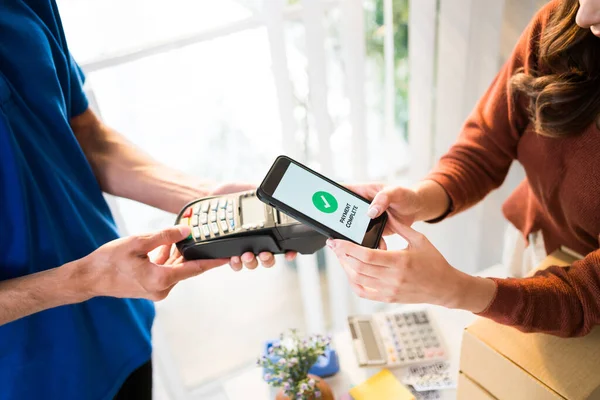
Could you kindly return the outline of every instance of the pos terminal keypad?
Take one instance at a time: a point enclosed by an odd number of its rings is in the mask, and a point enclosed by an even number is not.
[[[297,251],[304,254],[312,253],[324,246],[326,237],[309,227],[282,213],[270,206],[261,202],[256,196],[254,191],[199,199],[187,204],[177,217],[176,224],[182,224],[191,226],[191,236],[177,244],[178,249],[186,259],[205,259],[237,256],[249,251],[256,254],[266,251],[276,254],[292,251]]]

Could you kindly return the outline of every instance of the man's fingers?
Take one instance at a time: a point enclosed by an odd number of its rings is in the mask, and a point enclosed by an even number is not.
[[[162,245],[170,245],[178,242],[188,237],[191,231],[191,227],[184,225],[177,225],[151,234],[146,236],[138,236],[136,240],[136,246],[135,250],[143,253],[147,253]]]
[[[258,258],[263,266],[263,267],[270,268],[275,265],[275,258],[273,254],[268,252],[263,252],[258,255]]]
[[[154,257],[151,257],[151,261],[155,263],[156,264],[162,264],[166,263],[170,256],[170,252],[171,246],[167,245],[162,245],[164,246],[160,246],[154,254]]]
[[[165,280],[166,286],[172,286],[178,282],[201,274],[209,270],[226,264],[229,260],[227,259],[216,259],[212,260],[200,260],[186,261],[175,267],[163,267],[163,272],[167,277]]]
[[[243,265],[240,257],[239,256],[235,256],[230,258],[230,266],[235,272],[240,271],[243,267]]]
[[[254,254],[250,252],[247,252],[242,255],[241,259],[245,267],[251,270],[255,270],[258,266],[258,262]]]
[[[292,261],[297,257],[298,253],[295,251],[289,251],[285,253],[285,259],[288,261]]]

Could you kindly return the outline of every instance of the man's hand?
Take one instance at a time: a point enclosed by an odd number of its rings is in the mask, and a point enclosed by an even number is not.
[[[76,263],[81,263],[82,267],[86,268],[87,286],[89,297],[106,296],[126,298],[144,298],[156,301],[164,299],[175,285],[180,281],[203,273],[208,270],[227,263],[227,259],[186,261],[177,253],[169,256],[168,250],[175,243],[187,237],[190,232],[190,228],[185,226],[176,226],[147,235],[132,236],[111,241]],[[149,258],[148,254],[160,246],[164,246],[153,260]]]
[[[235,256],[230,259],[230,266],[235,271],[240,271],[245,266],[247,268],[252,270],[257,268],[258,264],[257,258],[252,252],[248,252],[241,255],[241,257]],[[256,189],[256,185],[245,183],[229,183],[218,186],[209,193],[209,196],[211,196],[241,192]],[[267,252],[263,252],[258,255],[258,258],[263,266],[267,268],[274,266],[275,262],[275,258],[272,253]],[[291,261],[297,256],[297,252],[287,252],[285,255],[286,260]]]

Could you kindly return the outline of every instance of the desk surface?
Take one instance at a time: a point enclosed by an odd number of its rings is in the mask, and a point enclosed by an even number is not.
[[[401,311],[426,308],[430,311],[439,327],[448,349],[451,370],[456,380],[458,376],[460,351],[463,329],[477,318],[471,313],[460,310],[452,310],[441,307],[426,305],[400,305],[389,309]],[[350,388],[362,382],[380,370],[376,368],[360,368],[357,363],[353,349],[349,331],[343,331],[333,335],[334,346],[338,352],[341,370],[336,376],[327,379],[334,392],[336,398],[348,392]],[[261,369],[254,367],[226,380],[223,384],[223,388],[228,400],[248,400],[248,394],[252,393],[252,400],[273,400],[276,391],[268,386],[262,379]],[[504,270],[502,266],[496,266],[483,271],[478,275],[485,276],[504,276]],[[441,391],[443,399],[456,399],[456,391],[450,389]],[[392,369],[393,373],[400,378],[404,374],[404,369]]]

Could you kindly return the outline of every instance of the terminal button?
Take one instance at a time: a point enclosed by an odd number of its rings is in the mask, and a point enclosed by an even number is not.
[[[218,226],[216,222],[211,222],[211,228],[213,235],[219,235],[219,230]]]
[[[228,230],[228,225],[226,221],[224,220],[220,220],[220,223],[221,229],[223,232],[227,232]]]
[[[208,225],[204,224],[206,225],[202,225],[202,232],[205,238],[209,238],[210,236],[210,231]]]
[[[196,226],[194,227],[193,227],[192,231],[194,238],[199,239],[201,238],[200,231],[200,229]]]
[[[210,205],[208,201],[204,201],[201,206],[200,210],[204,213],[208,212],[209,208],[209,204]]]

